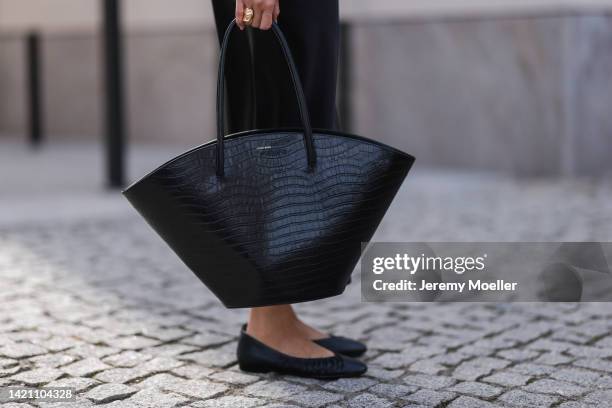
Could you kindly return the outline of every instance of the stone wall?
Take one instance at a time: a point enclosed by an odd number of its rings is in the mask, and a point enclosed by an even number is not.
[[[350,98],[354,122],[350,127],[353,132],[384,141],[413,153],[421,166],[438,166],[492,170],[524,175],[603,175],[612,171],[612,116],[608,113],[612,102],[612,16],[603,14],[572,14],[563,15],[501,16],[396,20],[354,23],[351,30],[351,81]],[[210,138],[214,129],[214,100],[217,46],[215,34],[210,28],[163,30],[132,30],[127,34],[126,49],[130,139],[138,141],[177,141],[194,144]],[[69,138],[78,139],[99,137],[102,122],[100,100],[99,43],[92,32],[48,34],[44,39],[45,117],[49,139]],[[0,133],[18,135],[24,134],[24,106],[23,49],[19,36],[0,35]]]
[[[612,105],[612,53],[612,18],[604,16],[560,16],[562,17],[467,19],[416,23],[364,24],[354,28],[355,57],[353,97],[357,132],[374,135],[414,153],[422,164],[493,169],[532,175],[568,174],[601,174],[612,170],[612,123],[609,112]]]

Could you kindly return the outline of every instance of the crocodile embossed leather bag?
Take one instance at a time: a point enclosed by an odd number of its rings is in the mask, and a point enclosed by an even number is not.
[[[225,34],[221,48],[217,94],[217,139],[192,149],[167,162],[126,189],[123,194],[150,225],[209,289],[229,308],[295,303],[333,296],[343,292],[360,257],[362,242],[369,241],[415,160],[412,156],[373,140],[335,131],[312,129],[300,80],[287,43],[276,23],[271,29],[280,45],[289,68],[297,99],[302,125],[300,129],[252,130],[224,136],[224,70],[228,43],[236,25],[232,21]]]

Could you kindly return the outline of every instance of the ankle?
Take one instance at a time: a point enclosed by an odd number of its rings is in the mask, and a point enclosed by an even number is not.
[[[247,327],[247,333],[280,332],[294,331],[297,326],[297,317],[290,306],[286,305],[281,306],[262,307],[250,309],[251,311]]]

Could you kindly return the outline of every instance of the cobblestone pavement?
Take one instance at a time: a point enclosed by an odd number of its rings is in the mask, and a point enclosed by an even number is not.
[[[299,305],[299,311],[306,321],[329,331],[366,340],[370,348],[365,358],[370,368],[364,378],[332,381],[309,380],[272,374],[254,375],[240,372],[235,363],[236,336],[246,311],[224,309],[119,196],[91,192],[29,195],[18,191],[0,203],[2,212],[14,207],[22,215],[16,220],[4,213],[0,219],[0,385],[19,384],[75,387],[79,394],[77,403],[37,404],[41,406],[168,407],[449,407],[453,408],[506,407],[558,407],[567,408],[612,406],[612,306],[606,303],[576,304],[384,304],[360,303],[358,283],[353,283],[342,297]],[[404,187],[377,234],[376,240],[610,240],[612,236],[612,186],[584,181],[517,181],[485,176],[416,173]],[[88,210],[65,210],[89,205]]]

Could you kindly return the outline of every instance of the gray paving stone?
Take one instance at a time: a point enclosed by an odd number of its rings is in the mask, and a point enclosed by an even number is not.
[[[554,371],[551,375],[552,378],[560,380],[574,383],[588,387],[593,387],[608,386],[612,389],[612,386],[609,381],[610,377],[599,373],[577,368],[562,368]]]
[[[112,355],[104,358],[101,360],[105,363],[115,367],[134,367],[147,361],[151,359],[153,356],[149,354],[133,351],[125,351],[118,354]]]
[[[566,401],[568,402],[564,402],[557,406],[560,408],[596,408],[597,406],[598,405],[589,404],[584,402],[570,401]]]
[[[585,344],[591,340],[589,333],[583,333],[577,332],[572,328],[562,328],[550,334],[549,339],[553,340],[557,340],[563,342],[570,342],[578,344]]]
[[[456,394],[451,392],[445,391],[423,390],[418,391],[403,398],[408,401],[427,406],[433,407],[445,402],[449,401],[456,397]]]
[[[95,344],[104,343],[108,341],[113,340],[113,336],[108,330],[102,329],[89,329],[83,326],[78,326],[74,333],[77,338],[85,342],[89,343],[93,345]]]
[[[612,374],[612,361],[608,360],[601,359],[595,358],[583,358],[575,361],[573,363],[574,366],[590,369],[598,371],[604,371]]]
[[[384,339],[374,338],[370,340],[371,345],[368,346],[370,352],[376,352],[380,351],[385,352],[398,353],[404,350],[406,346],[406,344],[396,340],[388,338]],[[380,361],[380,364],[386,364],[388,360],[385,358]],[[408,363],[414,360],[410,359]]]
[[[189,399],[174,393],[165,393],[152,389],[146,389],[138,392],[131,397],[126,401],[121,401],[133,404],[137,406],[144,407],[167,408],[171,408],[187,402]],[[124,405],[118,404],[119,407]]]
[[[119,400],[101,405],[91,405],[94,406],[108,408],[143,408],[143,405],[138,405],[128,401],[130,400]],[[62,407],[57,407],[60,408],[64,408]],[[74,407],[77,408],[81,408],[79,407]]]
[[[81,396],[77,395],[76,401],[68,402],[41,402],[37,404],[41,408],[88,408],[96,406],[91,401]],[[135,408],[127,406],[126,408]]]
[[[136,350],[148,348],[160,344],[158,340],[151,339],[146,337],[135,335],[127,336],[110,339],[105,342],[111,347],[115,348],[127,350]]]
[[[68,377],[66,378],[62,378],[51,382],[46,385],[49,387],[68,387],[75,388],[76,391],[80,393],[90,388],[99,383],[100,382],[90,378],[84,378],[80,377],[76,378],[72,377]]]
[[[319,407],[342,400],[345,397],[341,394],[333,393],[325,391],[309,391],[307,390],[291,396],[287,398],[296,403],[310,407]]]
[[[124,399],[136,393],[139,389],[122,384],[115,384],[111,383],[109,384],[102,384],[88,391],[84,396],[97,404],[102,403],[111,402],[115,400]]]
[[[330,381],[329,380],[325,380],[313,378],[308,378],[295,376],[291,375],[286,375],[288,376],[283,376],[285,380],[295,383],[302,384],[308,386],[322,386]],[[259,378],[268,378],[268,374],[264,373],[259,373]],[[251,375],[255,375],[257,373],[250,373]]]
[[[209,349],[204,351],[185,354],[177,357],[182,360],[195,362],[195,363],[211,367],[226,367],[236,363],[236,345],[232,343],[228,345],[220,347],[221,348]]]
[[[439,348],[422,346],[410,346],[409,352],[397,353],[385,353],[370,362],[374,365],[378,365],[388,369],[395,369],[408,366],[417,361],[440,353],[443,351]]]
[[[48,351],[45,348],[31,344],[25,343],[16,343],[12,344],[8,344],[0,347],[0,355],[10,358],[17,359],[39,355],[44,354]]]
[[[447,367],[451,367],[456,366],[465,361],[471,359],[471,356],[469,355],[458,352],[451,352],[445,354],[433,357],[432,359]]]
[[[344,378],[333,381],[328,382],[322,386],[329,390],[338,391],[349,392],[356,392],[363,391],[377,383],[372,379],[361,377],[363,378]]]
[[[595,343],[596,346],[601,347],[608,348],[612,348],[612,338],[611,336],[607,336],[602,338]],[[604,329],[606,332],[601,334],[609,333],[609,326]]]
[[[390,380],[401,377],[405,372],[402,370],[389,370],[381,368],[373,367],[368,367],[368,370],[365,375],[371,377],[381,380]]]
[[[61,376],[63,372],[57,369],[51,368],[41,368],[22,372],[11,377],[11,379],[20,383],[31,385],[40,385],[48,383],[55,380]]]
[[[426,360],[421,360],[414,363],[410,365],[409,370],[413,372],[416,372],[433,375],[436,375],[446,370],[446,367],[441,364],[435,359],[424,359]]]
[[[82,342],[73,338],[70,338],[62,336],[52,336],[50,338],[34,342],[34,343],[43,347],[50,351],[55,352],[63,351],[68,349],[82,344]]]
[[[555,371],[555,368],[550,366],[540,364],[528,363],[521,363],[523,364],[518,364],[509,368],[510,371],[518,372],[518,373],[529,376],[541,376],[550,374]]]
[[[17,365],[17,366],[12,367],[8,368],[0,369],[0,377],[4,377],[12,375],[17,373],[20,371],[21,367]]]
[[[197,401],[191,404],[192,407],[197,408],[249,408],[257,406],[265,405],[265,400],[256,398],[239,396],[224,396],[213,399],[201,401]]]
[[[52,354],[41,355],[29,358],[29,359],[34,365],[38,367],[53,368],[57,368],[61,366],[64,366],[73,362],[76,360],[76,357],[70,355],[59,353]]]
[[[4,368],[13,366],[17,364],[18,364],[18,360],[7,358],[0,358],[0,368]],[[32,357],[35,358],[37,357]]]
[[[472,344],[471,346],[483,349],[488,349],[493,352],[494,351],[506,349],[510,349],[514,347],[520,343],[515,340],[506,338],[498,336],[494,338],[489,338],[480,340]]]
[[[186,364],[171,370],[171,374],[172,373],[180,377],[188,378],[193,379],[199,379],[209,377],[215,373],[213,369],[199,365],[193,364]]]
[[[381,383],[373,386],[367,391],[378,395],[393,399],[397,399],[404,396],[417,391],[418,387],[414,386],[410,386],[398,384],[393,384]]]
[[[138,366],[140,370],[151,373],[157,372],[168,371],[180,367],[186,363],[170,357],[157,357],[149,360]]]
[[[539,350],[551,352],[561,353],[567,351],[573,345],[570,343],[557,341],[553,341],[548,339],[540,339],[526,346],[527,348],[535,350]]]
[[[556,397],[530,393],[518,390],[511,390],[499,397],[499,400],[512,406],[530,408],[547,408],[560,400]]]
[[[180,379],[173,375],[166,373],[159,373],[161,374],[156,374],[146,378],[134,384],[134,386],[141,388],[157,388],[164,389],[165,385],[172,383],[174,383]]]
[[[156,356],[161,356],[176,357],[180,355],[188,353],[197,351],[199,347],[187,345],[179,343],[166,343],[168,344],[163,344],[150,349],[150,353]]]
[[[557,353],[545,353],[533,361],[537,364],[554,365],[558,365],[567,364],[575,360],[575,358],[570,357]]]
[[[461,380],[472,381],[489,374],[494,370],[503,368],[509,365],[511,362],[502,359],[486,357],[480,357],[460,364],[453,372],[453,377]]]
[[[19,327],[22,330],[5,333],[6,338],[10,341],[17,343],[21,342],[25,342],[37,345],[42,345],[39,343],[49,340],[51,336],[50,334],[36,330],[36,323],[33,325],[29,325],[26,327]],[[38,322],[38,324],[44,324],[44,322]]]
[[[160,327],[153,328],[149,327],[142,330],[141,334],[146,337],[147,337],[164,342],[176,341],[189,336],[193,333],[184,329],[176,328],[158,328]]]
[[[574,397],[583,394],[588,391],[588,389],[577,385],[561,381],[549,379],[541,379],[529,384],[522,389],[526,391],[547,394],[555,394],[567,397]]]
[[[548,325],[541,323],[529,323],[525,324],[522,324],[517,328],[504,333],[504,338],[511,339],[524,343],[537,339],[548,333],[552,331],[552,328]]]
[[[505,372],[499,372],[487,377],[482,378],[481,382],[482,381],[504,386],[507,387],[514,387],[524,385],[528,382],[531,377],[517,373],[511,372]]]
[[[413,375],[408,375],[402,378],[403,382],[409,385],[413,385],[422,388],[435,389],[439,389],[448,387],[453,385],[457,381],[450,377],[442,376],[438,376],[423,374],[415,374]]]
[[[125,383],[144,377],[150,373],[148,371],[144,371],[138,367],[133,368],[119,368],[109,369],[99,373],[94,376],[95,379],[103,382],[116,383]]]
[[[387,399],[381,398],[369,393],[361,393],[356,396],[352,398],[348,401],[348,406],[353,408],[385,408],[390,407],[394,404]]]
[[[502,350],[497,352],[498,356],[511,361],[516,362],[520,362],[533,359],[539,355],[538,351],[527,350],[511,349],[509,350]]]
[[[593,358],[605,358],[612,357],[612,347],[602,348],[598,347],[582,346],[575,346],[568,348],[567,353],[571,355],[576,357]]]
[[[188,345],[192,345],[205,348],[213,346],[217,346],[228,342],[232,340],[232,338],[226,335],[217,333],[207,332],[199,333],[193,336],[182,339],[181,342]]]
[[[485,398],[491,398],[500,394],[504,391],[502,388],[493,386],[486,384],[478,382],[461,382],[447,389],[461,394],[466,394],[478,397]]]
[[[104,363],[97,358],[96,357],[86,358],[86,359],[75,362],[66,366],[62,367],[62,371],[63,371],[75,377],[89,376],[95,373],[111,368],[110,366]]]
[[[482,347],[478,347],[474,345],[470,344],[462,347],[457,350],[460,354],[467,355],[471,357],[483,357],[492,355],[496,351],[491,349]]]
[[[177,379],[177,380],[164,384],[163,387],[165,390],[172,391],[178,394],[182,394],[192,398],[203,399],[215,397],[225,392],[228,388],[226,385],[215,383],[205,380],[191,380]]]
[[[599,406],[612,406],[612,390],[601,390],[592,392],[585,396],[584,401],[588,403],[595,404]]]
[[[226,370],[211,375],[208,377],[214,380],[234,384],[248,385],[257,381],[261,378],[260,377],[239,372]]]
[[[117,353],[121,350],[115,348],[97,345],[89,344],[82,344],[78,346],[67,350],[69,354],[83,358],[89,358],[93,357],[100,358]]]
[[[254,384],[252,384],[244,388],[244,393],[252,396],[277,399],[285,398],[297,394],[306,390],[306,387],[284,381],[261,381]]]
[[[447,407],[450,408],[492,408],[499,407],[499,405],[494,404],[490,402],[485,401],[471,397],[465,396],[460,396],[451,402]]]

